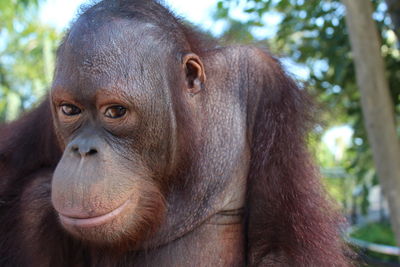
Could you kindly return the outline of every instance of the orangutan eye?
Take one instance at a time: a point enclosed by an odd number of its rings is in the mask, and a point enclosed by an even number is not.
[[[70,104],[62,104],[60,107],[64,115],[69,116],[73,116],[77,115],[81,113],[81,109],[74,105]]]
[[[106,117],[114,119],[119,118],[125,115],[126,113],[126,108],[122,106],[114,106],[107,108],[104,114]]]

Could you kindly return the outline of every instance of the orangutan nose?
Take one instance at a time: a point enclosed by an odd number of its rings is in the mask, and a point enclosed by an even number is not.
[[[71,149],[74,154],[77,154],[81,156],[82,157],[84,157],[96,154],[98,149],[86,146],[72,146]]]
[[[85,157],[92,156],[98,153],[98,149],[96,143],[96,141],[91,138],[77,138],[70,143],[67,148],[71,153],[80,157]]]

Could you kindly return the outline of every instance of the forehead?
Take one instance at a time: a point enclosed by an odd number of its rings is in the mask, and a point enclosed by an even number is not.
[[[157,53],[161,51],[160,47],[162,36],[162,31],[152,24],[143,22],[133,19],[125,19],[112,17],[108,17],[103,19],[81,17],[72,28],[61,50],[60,57],[66,54],[70,59],[71,57],[78,62],[92,59],[96,61],[103,57],[125,58],[130,55],[139,56],[149,52]]]
[[[73,87],[80,91],[84,87],[88,93],[100,87],[103,89],[117,86],[121,87],[121,83],[143,83],[147,76],[161,75],[162,65],[166,64],[166,56],[172,52],[165,52],[170,49],[164,44],[162,44],[163,35],[162,31],[152,24],[138,21],[139,20],[109,17],[105,18],[93,18],[81,17],[74,25],[64,42],[59,51],[54,86],[66,87],[66,83],[69,88]]]

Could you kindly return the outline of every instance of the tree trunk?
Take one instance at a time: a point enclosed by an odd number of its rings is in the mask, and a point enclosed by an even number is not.
[[[356,73],[357,83],[361,93],[361,102],[365,125],[369,141],[372,147],[373,156],[378,176],[382,185],[384,194],[388,201],[389,205],[392,227],[395,233],[397,242],[400,246],[400,150],[399,141],[396,132],[396,127],[393,104],[389,92],[389,88],[387,79],[385,75],[385,68],[383,59],[380,50],[381,45],[376,25],[372,18],[372,14],[373,8],[370,0],[342,0],[347,9],[346,20],[354,58]]]

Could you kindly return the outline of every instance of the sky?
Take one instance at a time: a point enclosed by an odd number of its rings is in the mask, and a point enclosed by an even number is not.
[[[217,1],[213,0],[164,0],[166,6],[173,10],[176,15],[182,17],[198,26],[204,30],[209,31],[215,35],[218,35],[222,32],[224,25],[222,21],[217,22],[213,21],[212,16],[213,12],[215,9]],[[42,22],[52,25],[61,30],[66,28],[74,17],[81,4],[90,3],[92,2],[89,0],[47,0],[41,9],[40,16]],[[262,29],[258,29],[253,32],[254,35],[264,38],[272,37],[275,33],[276,25],[280,22],[281,17],[273,13],[269,13],[265,18],[267,26]],[[238,0],[239,5],[237,7],[230,10],[230,17],[240,21],[246,21],[249,15],[242,11],[246,1]]]
[[[166,0],[165,2],[177,15],[185,18],[206,30],[215,30],[216,25],[211,18],[211,10],[216,4],[216,0],[200,0],[196,1],[180,0]],[[61,30],[66,28],[75,16],[80,4],[89,3],[92,1],[84,0],[47,0],[41,9],[40,14],[40,18],[42,22],[52,25]]]

